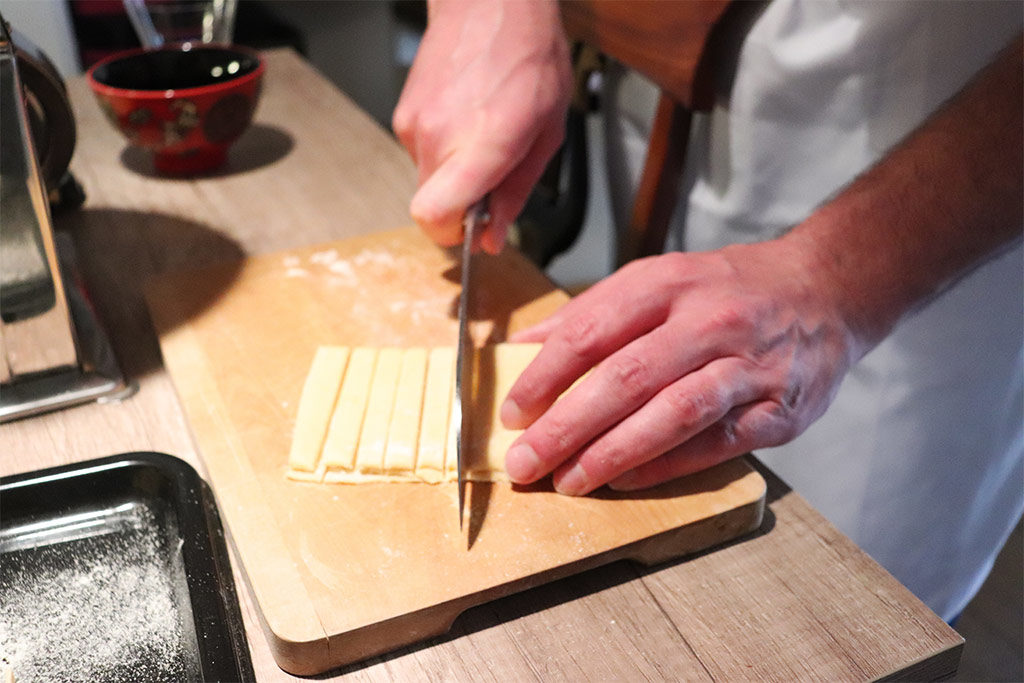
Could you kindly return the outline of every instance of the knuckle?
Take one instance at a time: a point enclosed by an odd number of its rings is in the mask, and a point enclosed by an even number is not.
[[[537,425],[537,438],[538,454],[543,453],[542,458],[552,460],[569,455],[575,451],[571,425],[563,420],[556,417],[548,417]]]
[[[653,265],[660,263],[663,256],[651,257],[637,259],[629,262],[622,266],[618,271],[624,277],[635,277],[640,276],[645,277],[651,275]]]
[[[795,411],[800,403],[802,392],[801,386],[798,384],[794,384],[785,391],[782,399],[782,403],[788,411]]]
[[[413,219],[428,235],[434,241],[444,246],[458,243],[459,235],[447,223],[443,212],[435,205],[427,201],[414,201],[410,208],[410,214]]]
[[[596,462],[600,464],[604,479],[609,479],[639,464],[647,459],[637,452],[633,444],[618,440],[601,443],[593,455]]]
[[[599,347],[599,322],[596,316],[590,312],[582,312],[571,318],[565,322],[561,331],[561,336],[564,340],[570,353],[579,358],[585,360],[593,359],[596,355]]]
[[[704,391],[687,391],[677,387],[672,387],[666,392],[665,396],[678,420],[682,425],[700,425],[708,423],[718,413],[719,405],[717,398]]]
[[[791,389],[781,394],[777,400],[773,400],[768,403],[765,412],[766,419],[772,423],[778,425],[785,425],[788,427],[796,424],[798,414],[795,403],[799,396],[797,391],[795,395]]]
[[[791,411],[784,404],[774,401],[768,401],[749,413],[746,420],[741,420],[745,437],[745,443],[749,443],[751,448],[762,447],[772,447],[784,444],[792,440],[798,436],[801,430]]]
[[[649,398],[652,383],[651,370],[643,358],[623,351],[617,354],[610,359],[607,366],[611,379],[620,398],[629,403],[634,403]]]
[[[403,140],[411,138],[413,129],[413,117],[410,111],[404,107],[399,106],[393,113],[391,123],[393,130],[398,137]]]
[[[736,420],[727,418],[722,421],[720,430],[722,442],[724,447],[727,452],[732,453],[738,447],[741,442],[741,428]]]
[[[445,126],[445,116],[433,108],[429,107],[420,111],[416,118],[416,128],[418,132],[428,138],[432,139],[436,138]]]
[[[799,425],[793,414],[792,410],[785,406],[779,405],[771,412],[771,428],[769,428],[769,438],[771,446],[777,446],[793,440],[800,434],[801,430]]]
[[[598,485],[604,484],[648,459],[638,454],[632,444],[616,439],[601,438],[589,445],[579,453],[578,465],[586,471],[589,480]]]
[[[742,332],[748,330],[751,326],[750,320],[746,312],[742,307],[735,303],[731,303],[720,306],[707,322],[713,328],[734,332]]]

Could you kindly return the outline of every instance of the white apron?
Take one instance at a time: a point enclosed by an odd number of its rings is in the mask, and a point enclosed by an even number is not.
[[[1024,266],[1019,245],[983,266],[909,318],[849,373],[828,413],[793,443],[756,454],[843,531],[946,620],[956,616],[974,595],[1024,508]],[[1016,2],[842,2],[835,0],[774,0],[759,17],[742,44],[734,81],[724,86],[720,104],[709,115],[696,118],[682,197],[674,219],[675,246],[701,252],[731,243],[759,241],[781,234],[872,164],[971,79],[1021,30],[1024,6]],[[612,72],[607,83],[609,174],[617,216],[622,216],[638,177],[657,92],[636,74]]]

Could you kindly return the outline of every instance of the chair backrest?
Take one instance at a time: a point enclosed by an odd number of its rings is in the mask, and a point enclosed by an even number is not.
[[[600,52],[621,62],[647,77],[684,107],[700,110],[709,107],[711,95],[710,85],[711,67],[706,57],[713,30],[730,4],[730,0],[569,0],[560,4],[563,23],[569,39],[590,45]]]
[[[561,7],[563,24],[570,41],[585,44],[633,69],[648,78],[661,89],[661,97],[653,126],[643,173],[634,203],[630,224],[619,235],[616,260],[618,266],[633,259],[662,252],[675,205],[688,141],[692,111],[709,110],[713,101],[714,74],[719,62],[717,45],[729,32],[730,17],[735,13],[735,6],[748,4],[729,0],[563,0]]]

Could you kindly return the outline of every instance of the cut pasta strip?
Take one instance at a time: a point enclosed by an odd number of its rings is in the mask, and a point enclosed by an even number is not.
[[[395,475],[407,475],[416,469],[417,444],[420,430],[420,419],[423,407],[428,355],[427,348],[408,348],[402,354],[400,372],[384,457],[383,469],[386,474]]]
[[[441,482],[444,477],[446,453],[448,442],[449,420],[454,385],[455,347],[438,347],[430,350],[421,419],[417,458],[416,476],[425,481],[433,483]]]
[[[378,354],[356,454],[356,470],[361,474],[379,475],[384,473],[384,456],[400,371],[402,351],[397,348],[381,348]]]
[[[377,348],[357,347],[351,351],[348,367],[330,424],[327,437],[323,447],[322,462],[328,471],[335,470],[352,471],[355,466],[355,458],[377,355]]]
[[[303,388],[297,413],[288,463],[291,469],[312,473],[318,464],[349,356],[348,347],[322,346],[317,349]]]

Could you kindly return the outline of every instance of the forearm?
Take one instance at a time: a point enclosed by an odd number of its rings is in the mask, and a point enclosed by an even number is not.
[[[952,100],[881,161],[781,240],[807,259],[805,265],[815,273],[814,284],[833,300],[859,345],[853,354],[862,355],[884,337],[902,316],[924,302],[1021,235],[1024,168],[1022,130],[1022,44],[1019,38]]]

